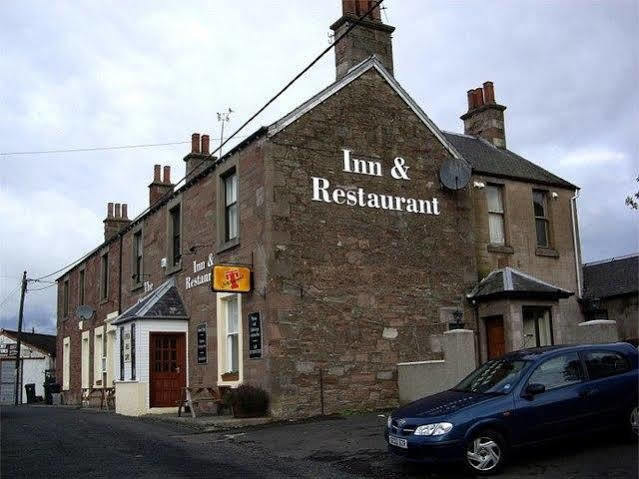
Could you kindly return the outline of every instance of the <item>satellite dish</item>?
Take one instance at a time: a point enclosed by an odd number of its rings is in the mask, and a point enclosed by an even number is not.
[[[449,159],[445,161],[440,170],[440,181],[445,187],[451,190],[458,190],[464,188],[470,181],[472,172],[470,166],[462,160],[454,159]]]
[[[75,314],[82,320],[91,320],[95,313],[95,310],[90,306],[86,305],[82,305],[77,307]]]

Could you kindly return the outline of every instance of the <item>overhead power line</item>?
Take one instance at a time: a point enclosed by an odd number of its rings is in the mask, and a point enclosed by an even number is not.
[[[2,307],[17,291],[21,286],[22,285],[22,281],[20,281],[16,287],[10,292],[8,294],[0,303],[0,307]]]
[[[370,9],[358,18],[358,21],[354,22],[337,38],[294,77],[237,129],[213,151],[210,154],[208,158],[214,158],[214,155],[233,139],[249,124],[276,100],[285,92],[300,78],[309,70],[327,53],[345,38],[352,30],[358,26],[360,21],[367,17],[385,1],[383,0],[378,0]],[[83,261],[87,256],[93,252],[93,250],[79,259],[49,274],[36,278],[39,280],[50,277],[61,272],[73,267]],[[174,185],[175,189],[179,185],[195,175],[203,164],[205,164],[205,160],[202,161]],[[172,190],[164,194],[156,203],[164,200],[171,196],[174,191]],[[136,219],[146,214],[151,209],[148,206]],[[221,161],[221,158],[216,161]]]

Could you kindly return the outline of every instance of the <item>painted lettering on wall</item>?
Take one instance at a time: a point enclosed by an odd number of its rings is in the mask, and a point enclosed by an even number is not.
[[[328,179],[320,177],[312,177],[312,201],[331,203],[353,207],[363,207],[430,215],[441,215],[439,200],[434,197],[430,199],[422,199],[368,192],[361,188],[346,189],[337,187],[332,187]],[[383,177],[383,168],[381,162],[372,160],[362,160],[353,157],[350,150],[343,149],[343,172],[378,177]],[[410,181],[409,171],[410,167],[404,158],[396,157],[393,161],[393,165],[390,169],[390,175],[393,179],[403,181]]]
[[[206,284],[210,284],[211,280],[211,275],[210,268],[212,268],[214,264],[214,253],[209,253],[208,257],[201,261],[193,261],[192,265],[193,269],[194,276],[189,276],[185,278],[185,288],[188,290],[193,287],[202,285]],[[209,273],[197,274],[199,273],[209,268]]]

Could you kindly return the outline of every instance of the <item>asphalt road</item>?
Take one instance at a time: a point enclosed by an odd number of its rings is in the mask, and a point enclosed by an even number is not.
[[[406,463],[387,454],[382,432],[385,417],[371,415],[311,420],[299,423],[270,425],[229,432],[203,432],[181,425],[142,419],[134,419],[96,411],[46,407],[3,408],[0,413],[1,441],[1,478],[80,477],[151,477],[155,478],[190,477],[276,478],[299,477],[328,478],[451,478],[466,477],[458,467],[430,467]],[[527,450],[512,458],[500,478],[638,478],[638,445],[599,435]]]

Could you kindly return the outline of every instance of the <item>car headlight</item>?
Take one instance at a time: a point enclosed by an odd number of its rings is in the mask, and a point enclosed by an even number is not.
[[[392,423],[392,418],[390,414],[387,419],[387,427],[390,428]]]
[[[441,423],[437,423],[425,425],[420,426],[415,429],[414,434],[424,436],[433,436],[442,435],[448,433],[453,427],[452,423],[443,422]]]

